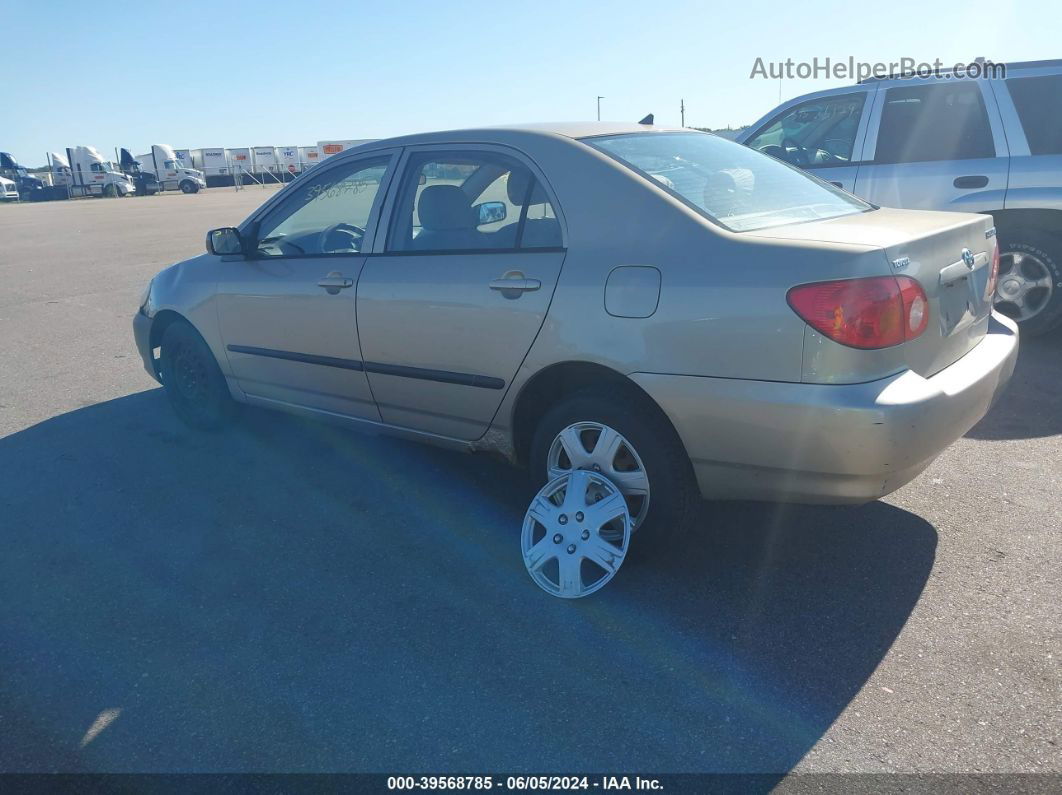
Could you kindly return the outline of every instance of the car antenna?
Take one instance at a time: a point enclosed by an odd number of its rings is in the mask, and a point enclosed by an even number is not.
[[[650,113],[643,118],[637,123],[644,125],[654,125],[654,114]]]

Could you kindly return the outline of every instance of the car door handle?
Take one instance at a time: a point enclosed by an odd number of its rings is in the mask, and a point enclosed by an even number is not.
[[[842,183],[838,181],[830,181],[830,184],[838,188],[839,188],[843,189],[844,187]]]
[[[339,290],[351,287],[354,283],[352,278],[348,278],[337,272],[333,272],[318,281],[318,286],[325,288],[328,293],[333,295],[338,294]]]
[[[953,183],[954,187],[962,189],[968,189],[981,188],[988,185],[989,181],[988,176],[978,175],[962,176],[955,179]]]
[[[489,281],[489,289],[501,291],[517,291],[524,292],[537,290],[541,288],[541,283],[539,279],[523,278],[501,278]]]

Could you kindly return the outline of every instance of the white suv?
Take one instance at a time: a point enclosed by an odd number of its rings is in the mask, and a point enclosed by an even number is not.
[[[798,166],[879,206],[986,213],[993,215],[1002,247],[1002,263],[995,300],[998,310],[1018,321],[1024,333],[1041,334],[1062,323],[1062,59],[1006,65],[1005,78],[963,79],[947,74],[928,78],[906,77],[867,80],[857,85],[804,95],[780,106],[742,132],[737,141]]]

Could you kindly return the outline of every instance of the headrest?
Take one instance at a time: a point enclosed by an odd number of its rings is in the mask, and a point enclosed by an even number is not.
[[[752,193],[755,182],[755,175],[751,170],[744,168],[734,168],[716,171],[709,175],[704,188],[704,201],[710,205],[716,202],[739,198],[744,194]]]
[[[510,172],[507,178],[507,193],[510,204],[517,206],[523,206],[526,197],[529,184],[534,178],[530,171],[524,168],[516,168]],[[531,198],[528,204],[532,205],[546,203],[548,199],[542,186],[536,182]]]
[[[446,230],[474,228],[477,220],[472,211],[470,202],[466,194],[457,185],[431,185],[423,189],[418,200],[418,213],[420,222],[423,228],[433,230]]]

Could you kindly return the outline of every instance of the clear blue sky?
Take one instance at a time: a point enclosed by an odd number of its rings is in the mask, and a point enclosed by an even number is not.
[[[602,118],[635,121],[652,110],[660,123],[678,124],[680,97],[686,100],[688,126],[719,127],[750,123],[778,103],[779,82],[748,78],[757,57],[770,61],[822,58],[892,61],[904,56],[950,64],[983,56],[998,61],[1062,57],[1062,4],[1055,0],[932,2],[707,2],[624,0],[591,3],[574,0],[436,0],[432,2],[195,2],[28,2],[0,1],[6,65],[0,87],[0,147],[31,167],[45,163],[45,151],[88,143],[109,154],[119,145],[143,152],[152,143],[168,143],[178,148],[313,144],[322,139],[372,138],[423,130],[513,122],[595,118],[595,97],[602,94]],[[790,80],[780,86],[783,99],[851,80]]]

